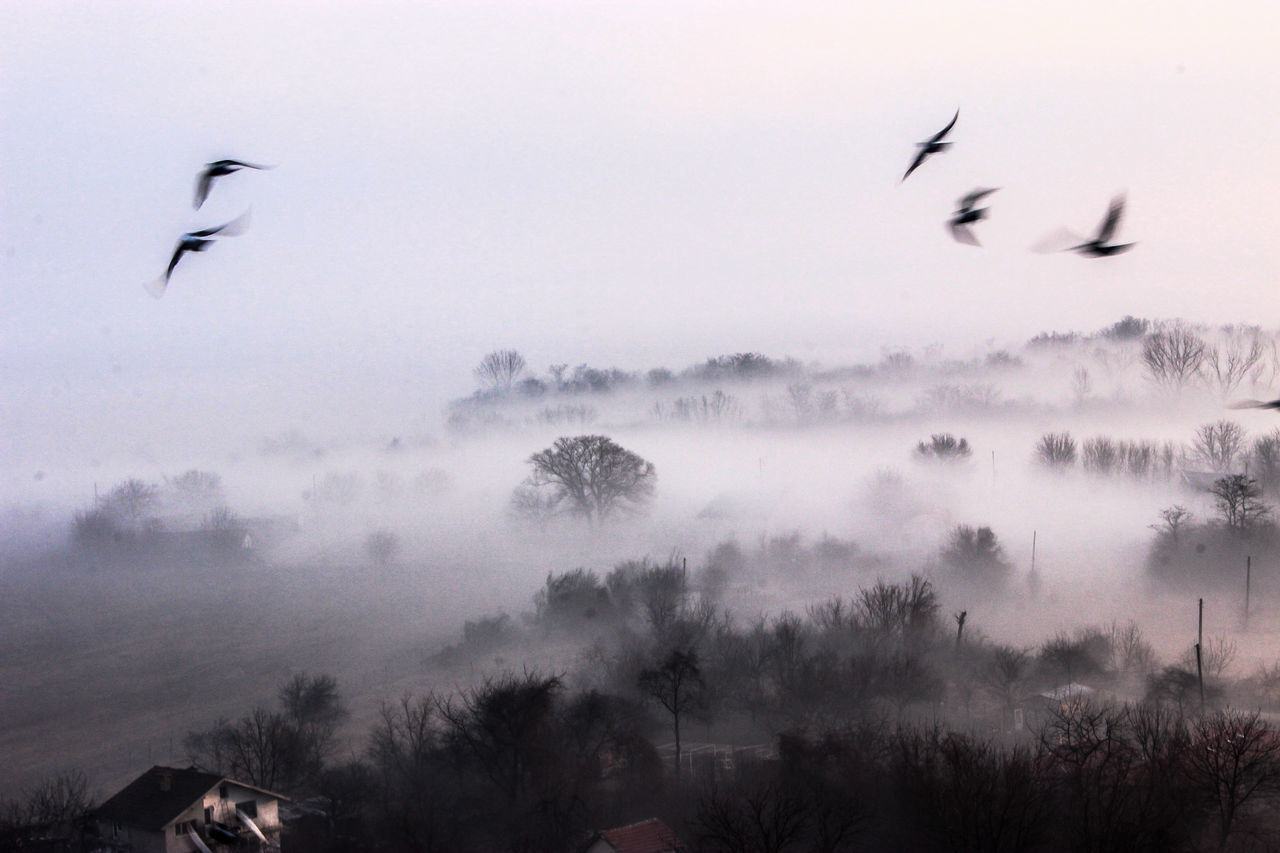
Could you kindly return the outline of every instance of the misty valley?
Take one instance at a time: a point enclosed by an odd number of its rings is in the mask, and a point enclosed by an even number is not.
[[[494,350],[475,369],[476,392],[399,430],[332,431],[301,421],[185,459],[123,451],[89,465],[40,468],[4,510],[0,599],[0,849],[118,849],[92,811],[152,767],[167,787],[190,771],[280,796],[279,846],[312,851],[616,851],[611,827],[662,827],[669,850],[1270,850],[1280,826],[1280,418],[1280,333],[1245,325],[1221,327],[1127,317],[1095,332],[1045,332],[1018,346],[981,345],[960,359],[937,348],[886,350],[876,362],[828,365],[744,351],[688,365],[534,367],[516,350]]]

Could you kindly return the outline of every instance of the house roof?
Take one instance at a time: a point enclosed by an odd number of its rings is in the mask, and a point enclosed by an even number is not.
[[[95,811],[99,819],[114,821],[148,831],[160,831],[210,791],[225,782],[285,800],[284,796],[241,782],[201,771],[193,767],[184,769],[156,765],[152,767],[105,802]]]
[[[657,818],[651,819],[621,827],[599,831],[597,837],[604,840],[618,853],[667,853],[686,850],[684,845],[667,825]]]

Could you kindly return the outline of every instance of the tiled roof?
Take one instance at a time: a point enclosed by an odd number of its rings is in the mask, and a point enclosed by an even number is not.
[[[659,819],[655,818],[622,827],[600,831],[599,836],[605,840],[619,853],[671,853],[671,851],[685,851],[685,847],[672,830]]]
[[[99,807],[96,813],[99,819],[112,821],[149,831],[159,831],[223,781],[223,777],[191,768],[183,769],[153,766]]]

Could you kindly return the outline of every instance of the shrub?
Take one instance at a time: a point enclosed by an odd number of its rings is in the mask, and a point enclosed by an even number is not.
[[[916,456],[923,459],[952,462],[963,461],[971,456],[971,448],[964,437],[958,439],[949,433],[932,434],[929,442],[922,441],[917,444],[915,452]]]
[[[1138,339],[1146,335],[1151,323],[1145,319],[1136,318],[1131,315],[1126,315],[1125,317],[1102,330],[1100,334],[1107,339],[1120,342]]]
[[[1108,437],[1096,437],[1084,441],[1082,448],[1082,465],[1085,470],[1104,475],[1111,474],[1123,461],[1117,444]]]
[[[1266,492],[1274,494],[1280,493],[1280,427],[1270,433],[1255,439],[1249,453],[1249,471],[1258,481],[1259,486]]]
[[[1068,432],[1043,434],[1036,447],[1036,458],[1041,464],[1054,469],[1065,469],[1074,465],[1077,457],[1077,447],[1075,441]]]
[[[952,531],[946,544],[941,553],[942,564],[963,575],[986,580],[1001,579],[1011,571],[1011,567],[1005,557],[1003,550],[991,528],[986,526],[976,528],[966,525],[957,525]]]

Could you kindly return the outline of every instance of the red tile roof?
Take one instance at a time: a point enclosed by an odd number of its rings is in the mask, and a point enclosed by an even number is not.
[[[655,818],[622,827],[600,831],[599,836],[605,840],[619,853],[679,853],[686,850],[685,846],[677,837],[674,832],[659,819]]]

